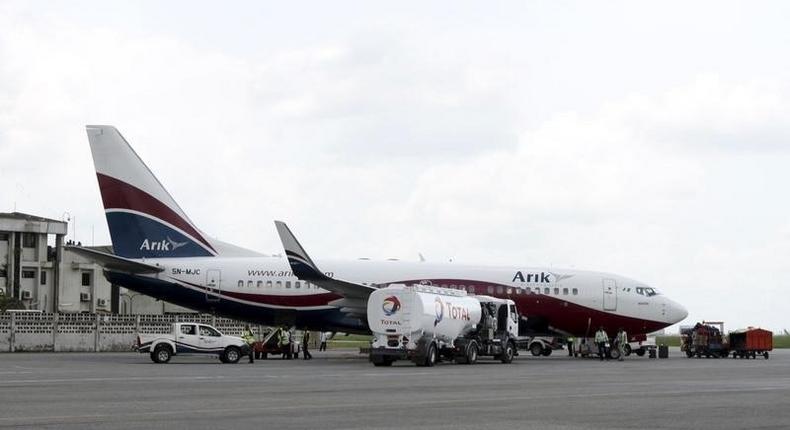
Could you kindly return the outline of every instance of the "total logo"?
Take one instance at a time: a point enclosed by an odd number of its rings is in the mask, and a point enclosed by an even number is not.
[[[442,320],[444,316],[444,304],[440,297],[436,297],[435,302],[435,317],[434,326],[438,325]]]
[[[386,316],[391,316],[397,312],[401,308],[401,304],[399,300],[396,296],[389,296],[383,300],[382,310]]]
[[[188,242],[177,242],[168,237],[167,238],[159,241],[152,241],[146,238],[142,243],[139,248],[139,250],[158,251],[173,251],[188,244]]]

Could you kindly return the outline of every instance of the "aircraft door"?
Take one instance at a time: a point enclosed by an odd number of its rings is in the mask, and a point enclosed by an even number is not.
[[[206,272],[206,301],[209,302],[215,303],[220,301],[221,285],[221,274],[220,270],[215,269],[211,269]]]
[[[603,311],[617,311],[617,289],[615,280],[611,279],[603,279]]]

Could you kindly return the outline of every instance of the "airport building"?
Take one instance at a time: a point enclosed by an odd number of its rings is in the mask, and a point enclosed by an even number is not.
[[[0,213],[0,295],[19,300],[26,309],[52,313],[90,313],[145,314],[186,313],[191,310],[168,303],[110,284],[102,275],[102,267],[64,248],[68,225],[65,221],[49,219],[18,212]],[[112,247],[93,247],[104,252],[112,252]]]

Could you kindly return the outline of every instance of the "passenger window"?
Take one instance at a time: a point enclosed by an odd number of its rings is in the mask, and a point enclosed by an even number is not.
[[[263,285],[263,281],[259,280],[258,282],[257,280],[257,288],[261,288]]]
[[[251,280],[250,279],[247,283],[247,287],[250,288],[252,288],[253,284],[253,281]]]
[[[490,285],[487,288],[488,295],[489,294],[493,294],[494,292],[494,287]]]
[[[202,336],[219,337],[220,333],[210,327],[201,325],[200,328],[200,335]]]
[[[503,294],[503,287],[501,286],[497,286],[496,289],[497,294]]]
[[[512,290],[513,289],[509,288],[507,290],[507,295],[512,295]]]
[[[281,289],[282,287],[282,282],[280,281],[276,281],[276,287],[277,289]]]
[[[267,280],[269,281],[266,281],[266,287],[268,288],[272,288],[273,285],[271,280]]]
[[[301,283],[298,281],[295,282],[295,287],[296,289],[300,289],[301,287]]]
[[[644,295],[644,288],[642,287],[636,287],[636,289],[635,289],[637,294]]]
[[[193,325],[182,325],[181,328],[181,333],[187,335],[195,335],[195,326]]]
[[[574,295],[578,295],[578,290],[577,288],[573,288],[572,290],[572,294]]]
[[[238,286],[239,288],[243,288],[244,284],[243,280],[239,280],[238,282]]]
[[[569,293],[569,292],[568,288],[563,288],[563,295],[568,295]]]
[[[550,288],[546,287],[545,289],[544,287],[544,293],[545,295],[549,295],[550,293]]]
[[[468,292],[473,294],[475,291],[475,286],[473,285],[469,285],[468,288]]]
[[[559,295],[560,291],[560,289],[556,287],[554,289],[554,293],[555,295]]]
[[[291,288],[291,281],[286,281],[285,283],[285,287],[289,289]]]

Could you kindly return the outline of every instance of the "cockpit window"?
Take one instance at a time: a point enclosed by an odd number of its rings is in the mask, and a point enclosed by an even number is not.
[[[649,297],[655,296],[659,294],[655,289],[648,287],[636,287],[635,290],[636,293],[642,295]]]

